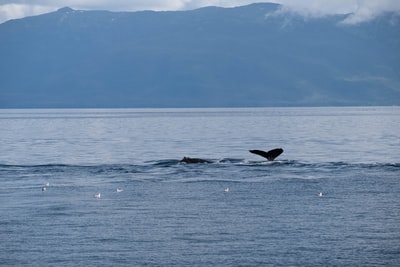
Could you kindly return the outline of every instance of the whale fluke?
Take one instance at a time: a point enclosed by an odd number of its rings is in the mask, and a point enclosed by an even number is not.
[[[203,159],[197,158],[184,157],[180,162],[189,163],[212,163],[211,161]]]
[[[276,158],[281,154],[283,153],[283,149],[281,148],[275,148],[277,149],[273,149],[267,152],[260,150],[249,150],[250,153],[256,154],[265,158],[269,160],[269,161],[273,161]]]

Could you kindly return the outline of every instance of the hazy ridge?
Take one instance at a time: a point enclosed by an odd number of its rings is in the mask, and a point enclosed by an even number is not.
[[[254,4],[236,8],[224,8],[210,7],[190,11],[158,12],[147,11],[139,12],[78,11],[67,8],[44,15],[9,21],[0,25],[0,108],[41,107],[146,107],[279,106],[359,105],[400,105],[400,17],[395,14],[387,14],[367,23],[356,25],[345,25],[341,23],[346,16],[331,16],[314,19],[276,12],[281,6],[273,4]]]

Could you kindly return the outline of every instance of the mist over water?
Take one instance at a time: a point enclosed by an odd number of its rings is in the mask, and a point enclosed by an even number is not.
[[[343,108],[186,109],[50,110],[0,110],[0,117],[0,230],[0,266],[86,266],[90,265],[137,266],[230,266],[290,266],[322,265],[395,266],[400,264],[400,197],[400,162],[398,148],[400,144],[400,109],[395,107]],[[285,151],[272,163],[250,153],[249,149],[269,150],[281,146]],[[203,158],[212,162],[201,164],[186,164],[179,161],[185,156]]]

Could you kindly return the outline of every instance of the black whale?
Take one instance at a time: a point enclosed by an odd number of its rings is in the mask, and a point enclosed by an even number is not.
[[[281,154],[283,153],[283,149],[281,148],[275,148],[277,149],[273,149],[267,152],[260,150],[249,150],[251,153],[259,155],[269,160],[269,161],[273,161],[276,158]],[[184,157],[180,162],[192,164],[193,163],[212,163],[212,161],[199,158],[196,158]]]
[[[211,163],[213,162],[208,160],[197,158],[184,157],[180,162],[189,163]]]
[[[249,150],[250,153],[256,154],[265,158],[269,160],[269,161],[273,161],[276,158],[281,154],[283,153],[283,149],[281,148],[275,148],[277,149],[273,149],[267,152],[260,150]]]

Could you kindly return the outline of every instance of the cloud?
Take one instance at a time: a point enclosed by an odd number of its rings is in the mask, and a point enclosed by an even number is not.
[[[278,0],[283,6],[280,12],[296,13],[306,17],[319,17],[334,14],[349,14],[355,11],[357,6],[355,3],[357,1],[341,0],[330,1],[316,0],[301,1],[289,0]]]
[[[6,4],[0,5],[0,23],[10,19],[21,18],[28,16],[32,16],[34,15],[41,14],[53,11],[53,8],[47,6],[37,5],[29,5],[18,3],[9,3],[11,4]]]
[[[56,1],[52,0],[0,0],[0,23],[12,19],[22,18],[28,16],[37,15],[49,12],[55,11],[60,8],[67,6],[79,10],[99,10],[122,11],[154,10],[156,11],[167,10],[179,10],[188,9],[188,7],[193,6],[193,8],[197,8],[201,6],[212,5],[212,3],[217,1],[207,1],[203,0],[199,1],[187,0],[167,0],[169,1],[161,0],[60,0]]]
[[[362,22],[370,20],[386,12],[395,12],[400,13],[400,1],[396,0],[385,0],[375,1],[359,0],[356,11],[352,15],[345,19],[344,23],[353,24]]]
[[[198,8],[206,6],[216,6],[229,7],[245,5],[256,2],[266,2],[268,1],[242,0],[143,0],[45,0],[0,0],[0,23],[10,19],[20,18],[50,12],[66,6],[80,10],[99,10],[122,11],[153,10],[185,10]],[[350,24],[363,22],[374,18],[388,11],[400,12],[400,0],[293,0],[270,0],[269,2],[278,3],[284,5],[281,11],[295,13],[310,17],[315,17],[333,14],[352,14],[343,22]]]
[[[345,24],[356,24],[371,20],[381,15],[386,12],[395,12],[400,13],[400,0],[394,0],[337,0],[333,1],[325,0],[308,0],[304,1],[292,0],[276,0],[284,5],[281,12],[287,12],[296,13],[308,17],[319,17],[334,14],[350,14],[343,22]]]

